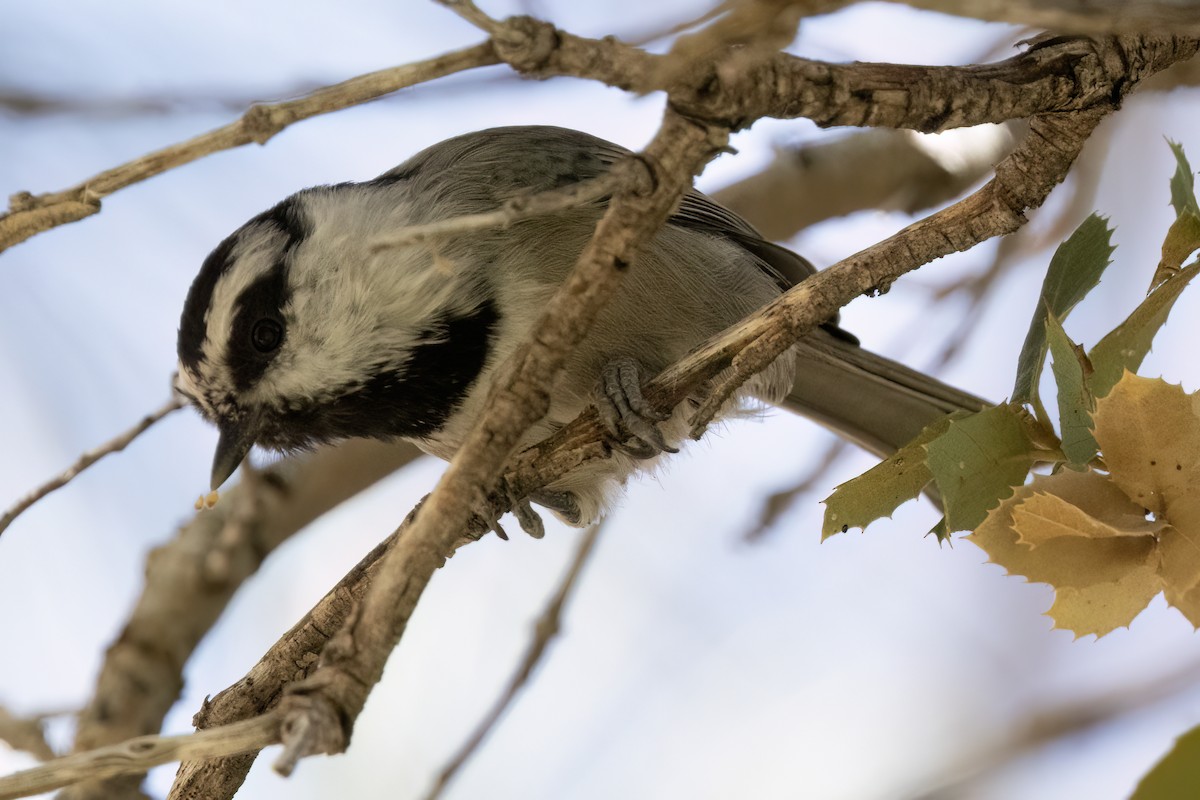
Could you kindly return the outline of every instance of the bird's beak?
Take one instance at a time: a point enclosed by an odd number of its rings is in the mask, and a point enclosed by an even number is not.
[[[244,459],[253,445],[253,438],[249,436],[245,426],[234,423],[223,422],[219,426],[219,438],[214,457],[211,480],[211,488],[215,491],[223,484],[238,467]]]

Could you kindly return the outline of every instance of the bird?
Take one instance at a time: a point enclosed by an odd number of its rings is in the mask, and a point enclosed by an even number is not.
[[[482,412],[498,368],[530,334],[543,308],[572,269],[610,200],[602,196],[562,211],[501,226],[380,249],[374,244],[402,229],[495,210],[512,200],[597,178],[630,153],[623,147],[579,131],[551,126],[511,126],[471,132],[434,144],[375,179],[304,188],[240,226],[205,257],[184,301],[179,330],[176,387],[219,432],[210,481],[216,491],[255,446],[287,453],[355,437],[408,441],[442,459],[451,459]],[[586,525],[602,516],[628,477],[676,449],[688,434],[687,415],[700,401],[692,397],[668,414],[652,410],[641,396],[641,384],[701,343],[768,303],[817,271],[805,258],[764,238],[739,216],[693,188],[642,252],[550,389],[550,411],[524,436],[523,445],[535,444],[594,404],[608,431],[613,457],[581,466],[529,498],[572,525]],[[864,348],[834,319],[814,330],[738,391],[721,415],[736,415],[755,402],[777,405],[808,417],[880,456],[888,456],[945,413],[983,409],[985,401]]]

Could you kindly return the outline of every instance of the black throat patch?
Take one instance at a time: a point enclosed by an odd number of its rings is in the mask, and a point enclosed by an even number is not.
[[[321,443],[356,437],[382,439],[421,438],[437,432],[460,406],[488,363],[500,318],[496,305],[489,300],[467,314],[446,314],[425,329],[405,364],[374,374],[364,382],[340,388],[328,399],[268,414],[262,419],[258,445],[281,450],[303,449]]]

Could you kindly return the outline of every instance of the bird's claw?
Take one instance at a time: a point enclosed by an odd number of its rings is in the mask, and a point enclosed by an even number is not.
[[[624,357],[609,362],[603,369],[596,405],[600,419],[617,449],[636,459],[647,459],[664,452],[675,453],[677,449],[667,444],[658,425],[671,416],[670,412],[661,412],[647,402],[642,393],[639,367],[633,359]]]

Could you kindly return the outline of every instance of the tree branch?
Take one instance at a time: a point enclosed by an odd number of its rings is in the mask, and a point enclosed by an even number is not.
[[[18,717],[0,705],[0,741],[5,743],[15,750],[24,751],[43,761],[54,758],[55,754],[45,737],[43,727],[45,716]]]
[[[624,185],[614,196],[575,269],[532,329],[537,333],[501,368],[483,412],[438,484],[420,508],[409,531],[396,541],[356,614],[322,653],[322,665],[315,674],[290,687],[285,702],[284,751],[276,766],[286,773],[296,758],[319,752],[341,752],[349,741],[354,722],[383,671],[384,664],[400,638],[420,594],[498,478],[506,460],[527,429],[548,412],[550,384],[570,353],[574,350],[642,247],[665,221],[697,170],[725,146],[726,133],[718,128],[695,124],[668,111],[660,132],[641,156],[620,161]]]
[[[1195,0],[893,0],[921,9],[988,21],[1014,23],[1066,33],[1093,35],[1117,33],[1134,33],[1164,35],[1200,35],[1200,3]]]
[[[426,796],[426,800],[437,800],[460,769],[475,753],[526,684],[551,642],[560,633],[562,610],[576,583],[583,567],[590,555],[603,525],[595,524],[581,538],[574,558],[557,590],[535,624],[534,635],[518,668],[505,691],[468,739],[440,773],[435,784]]]
[[[269,714],[216,729],[178,736],[144,736],[103,748],[59,758],[24,771],[0,777],[0,800],[11,800],[53,790],[84,780],[144,772],[152,767],[184,758],[208,758],[262,748],[279,740],[279,720],[277,715]]]
[[[958,67],[862,63],[832,64],[779,53],[726,69],[721,59],[697,62],[687,71],[665,70],[662,64],[672,56],[654,55],[612,39],[597,40],[579,37],[529,17],[514,17],[488,25],[499,57],[521,73],[539,78],[567,75],[591,79],[634,92],[667,91],[673,107],[682,114],[738,130],[763,117],[810,119],[820,126],[876,126],[934,132],[965,126],[1105,106],[1128,91],[1127,86],[1197,52],[1197,40],[1178,36],[1114,36],[1095,40],[1076,37],[1045,37],[1023,53],[999,63]],[[656,82],[655,75],[679,76],[666,82]]]
[[[646,388],[647,398],[661,409],[671,407],[733,363],[737,368],[724,387],[729,390],[755,364],[766,365],[793,340],[863,292],[884,289],[898,276],[933,259],[1015,229],[1063,177],[1092,129],[1138,81],[1119,80],[1120,89],[1106,104],[1078,113],[1040,117],[1030,122],[1032,134],[997,169],[997,177],[972,196],[809,279],[770,306],[658,376]],[[293,690],[320,699],[325,709],[358,710],[378,673],[350,666],[349,652],[369,648],[376,654],[369,670],[377,669],[390,648],[383,646],[399,637],[419,593],[448,550],[436,548],[452,538],[443,528],[441,541],[431,544],[416,541],[407,524],[359,564],[294,630],[278,642],[244,681],[219,696],[200,714],[199,724],[228,720],[224,714],[254,713],[274,702],[279,690],[291,680],[298,664],[311,665],[323,637],[348,617],[379,569],[376,560],[394,544],[393,559],[406,566],[403,578],[379,595],[400,618],[383,621],[391,626],[372,640],[358,637],[365,609],[329,647],[323,656],[346,673],[316,672]],[[603,432],[594,411],[589,411],[548,439],[521,453],[504,475],[515,497],[527,495],[588,460],[607,456]],[[225,762],[204,773],[185,764],[172,797],[230,797],[253,759],[247,757],[236,763]],[[488,479],[485,471],[477,483],[458,484],[457,501],[478,497]],[[344,748],[356,712],[345,714],[346,727],[322,745]],[[459,542],[478,536],[484,527],[476,520],[475,525],[454,527]],[[445,526],[464,511],[461,507],[424,517]],[[508,506],[492,496],[481,516],[497,517]],[[1151,59],[1143,74],[1168,66],[1170,56]],[[238,772],[236,779],[216,774],[218,769]],[[1188,47],[1170,51],[1184,58]],[[222,714],[211,713],[219,703]],[[310,709],[299,707],[301,717]]]
[[[182,670],[197,644],[219,618],[234,594],[274,549],[319,516],[421,455],[413,445],[357,440],[284,461],[228,490],[215,508],[197,514],[170,543],[157,549],[148,557],[145,587],[118,639],[108,648],[91,702],[81,714],[75,740],[76,753],[158,731],[183,687]],[[86,783],[73,787],[64,795],[74,800],[109,798],[136,791],[141,774],[121,779]]]
[[[183,404],[179,399],[173,399],[157,410],[147,415],[131,428],[108,442],[85,452],[65,471],[31,492],[15,504],[0,517],[0,536],[19,515],[51,493],[63,487],[77,476],[107,455],[121,451],[140,435],[167,415],[181,408]]]
[[[991,128],[965,158],[956,159],[953,167],[944,163],[919,141],[920,134],[884,129],[868,130],[831,141],[780,149],[770,164],[758,172],[712,194],[713,198],[750,221],[766,238],[775,241],[786,240],[812,224],[866,209],[897,210],[913,214],[952,199],[991,173],[994,163],[1010,153],[1018,137],[1005,128]]]
[[[128,186],[213,153],[252,143],[263,144],[286,127],[300,120],[361,104],[407,87],[465,70],[497,63],[490,44],[484,43],[423,61],[366,74],[318,90],[298,99],[252,107],[236,121],[184,142],[159,150],[98,174],[67,190],[35,196],[25,191],[11,196],[9,212],[0,216],[0,252],[45,230],[82,219],[99,212],[102,198]]]

